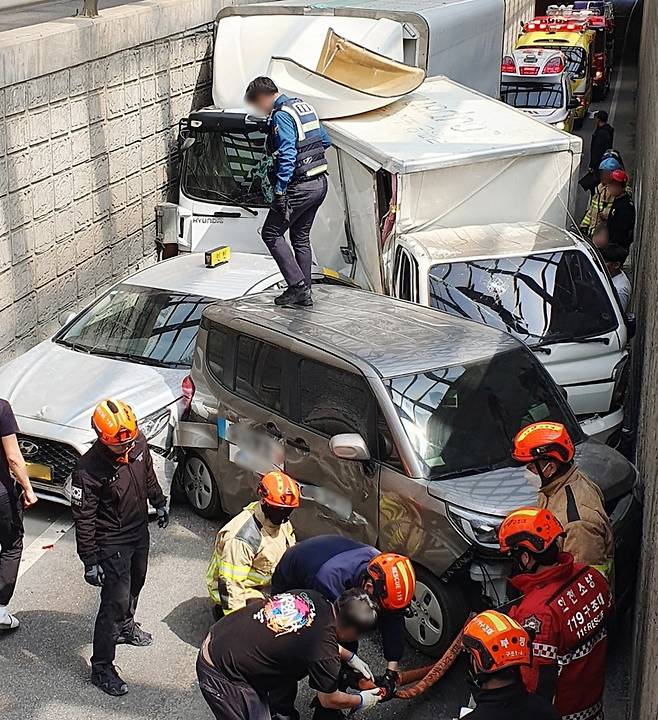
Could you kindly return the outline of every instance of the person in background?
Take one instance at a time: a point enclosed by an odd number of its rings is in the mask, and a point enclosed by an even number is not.
[[[526,426],[515,436],[512,456],[516,461],[524,464],[540,481],[538,505],[551,511],[561,523],[565,535],[563,549],[571,554],[579,562],[593,566],[607,578],[612,578],[614,547],[612,525],[605,511],[603,494],[599,487],[583,474],[574,462],[575,450],[571,439],[564,425],[550,421],[541,421]]]
[[[629,254],[628,250],[622,246],[609,243],[600,249],[601,255],[606,263],[609,272],[623,312],[627,311],[630,300],[631,292],[631,284],[629,279],[623,270],[623,266]]]
[[[602,161],[605,152],[613,148],[614,140],[614,129],[608,122],[608,114],[605,110],[601,110],[594,114],[595,122],[595,128],[591,136],[590,151],[590,168],[594,170],[598,169]]]
[[[524,627],[532,637],[533,653],[531,666],[522,668],[522,677],[529,692],[535,692],[553,703],[563,719],[603,720],[602,696],[604,687],[607,646],[607,625],[612,609],[612,601],[607,580],[593,567],[576,562],[570,553],[560,551],[560,540],[564,534],[564,527],[550,510],[539,508],[520,508],[507,516],[498,529],[500,549],[511,557],[515,566],[509,581],[519,595],[507,611],[510,617]]]
[[[490,610],[481,613],[466,623],[463,634],[463,646],[469,658],[469,676],[475,708],[467,714],[468,720],[560,720],[560,716],[550,700],[528,692],[521,677],[521,669],[531,665],[531,642],[527,631],[518,623],[509,617],[495,610]]]
[[[316,591],[298,589],[266,599],[258,600],[222,619],[213,625],[200,650],[197,661],[197,675],[201,692],[217,720],[271,720],[269,697],[284,687],[296,687],[300,680],[307,676],[311,689],[316,690],[320,707],[355,712],[371,710],[380,701],[380,687],[349,694],[338,689],[342,652],[339,646],[356,642],[361,635],[373,629],[377,621],[377,607],[363,590],[353,589],[341,595],[333,604]]]
[[[580,224],[580,230],[583,236],[591,238],[594,230],[601,224],[606,222],[610,210],[614,199],[609,191],[608,186],[614,171],[622,170],[623,166],[618,157],[610,155],[604,158],[599,167],[599,182],[594,191],[588,208]]]
[[[269,591],[273,572],[285,552],[296,543],[290,516],[300,504],[300,488],[294,480],[282,472],[275,471],[266,474],[259,483],[257,491],[260,501],[252,503],[222,528],[217,535],[214,553],[207,571],[206,582],[210,596],[225,616],[239,609],[254,600],[262,599]]]
[[[249,83],[245,95],[245,101],[259,112],[268,116],[266,151],[273,159],[273,173],[274,199],[262,229],[262,237],[289,287],[274,302],[282,306],[312,306],[311,275],[312,256],[310,233],[317,211],[327,195],[327,162],[324,151],[331,145],[329,138],[312,106],[298,98],[292,98],[280,93],[274,82],[268,77],[258,77]],[[289,229],[292,252],[284,236]]]
[[[0,631],[15,630],[20,626],[19,620],[7,609],[15,589],[23,548],[23,510],[33,506],[37,501],[17,439],[19,428],[10,404],[6,399],[0,399],[0,436],[2,441],[0,445]],[[17,493],[16,483],[22,491]]]
[[[628,249],[633,241],[634,230],[636,215],[634,204],[628,188],[628,174],[622,169],[611,171],[607,187],[607,192],[612,201],[608,213],[606,222],[607,226],[609,243],[621,246]]]

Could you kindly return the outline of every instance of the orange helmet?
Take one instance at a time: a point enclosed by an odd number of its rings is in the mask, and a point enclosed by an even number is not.
[[[268,473],[262,477],[257,489],[258,494],[266,504],[278,508],[291,509],[298,508],[300,504],[300,489],[296,481],[284,473],[279,471],[274,471]]]
[[[574,445],[564,425],[556,422],[543,421],[531,424],[522,429],[515,437],[512,457],[519,462],[526,464],[544,458],[554,460],[561,463],[568,463],[574,458]]]
[[[479,614],[467,623],[463,632],[463,645],[471,656],[477,673],[494,673],[507,668],[524,665],[530,665],[531,659],[530,639],[526,630],[511,618],[495,610],[490,610]]]
[[[97,405],[92,416],[91,424],[101,442],[106,445],[114,446],[127,444],[135,440],[138,434],[138,427],[135,415],[130,406],[120,400],[106,399]]]
[[[368,564],[367,571],[374,584],[376,598],[383,609],[388,610],[402,610],[409,606],[414,596],[416,579],[412,563],[407,557],[393,553],[381,553],[372,559]]]
[[[498,531],[499,542],[501,551],[507,553],[516,547],[533,552],[543,552],[547,549],[560,537],[564,534],[564,528],[556,517],[550,510],[530,507],[515,510],[509,514],[501,524]]]

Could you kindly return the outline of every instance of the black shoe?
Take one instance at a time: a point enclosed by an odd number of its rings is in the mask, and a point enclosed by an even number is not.
[[[142,629],[139,623],[134,623],[132,628],[129,632],[123,631],[117,640],[117,644],[127,644],[140,647],[150,646],[153,642],[152,635]]]
[[[107,694],[113,696],[121,696],[128,693],[128,686],[119,676],[116,669],[112,664],[107,665],[102,665],[92,666],[91,681],[93,684]]]
[[[275,305],[279,306],[283,306],[288,305],[291,298],[294,294],[299,286],[295,285],[293,286],[288,286],[285,291],[274,299]]]
[[[288,287],[286,291],[275,299],[275,304],[286,307],[291,306],[303,306],[307,307],[313,305],[311,290],[304,282],[302,282],[296,285]]]

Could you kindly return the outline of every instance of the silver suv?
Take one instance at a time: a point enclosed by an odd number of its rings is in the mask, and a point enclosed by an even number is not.
[[[179,443],[188,449],[181,480],[198,513],[208,516],[222,510],[233,516],[253,497],[257,473],[281,466],[302,484],[304,503],[293,519],[299,537],[336,532],[384,549],[408,554],[417,566],[418,588],[407,626],[411,643],[428,654],[439,655],[460,628],[469,607],[504,602],[507,565],[498,552],[495,528],[510,509],[535,502],[537,495],[525,471],[510,459],[511,439],[522,426],[545,418],[565,423],[574,438],[579,465],[603,488],[617,534],[618,550],[630,559],[617,559],[620,586],[631,588],[641,509],[635,495],[636,469],[613,449],[585,437],[558,387],[525,345],[501,331],[417,305],[353,289],[317,287],[313,309],[277,309],[271,292],[214,304],[204,310],[191,377],[195,389],[189,419],[179,425]]]

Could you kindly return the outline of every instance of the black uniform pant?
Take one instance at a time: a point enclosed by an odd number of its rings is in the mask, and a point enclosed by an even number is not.
[[[0,498],[0,605],[6,606],[10,601],[15,589],[22,552],[24,531],[23,526],[21,499],[13,494],[1,493]]]
[[[315,216],[327,193],[328,183],[326,173],[315,178],[292,184],[288,187],[286,194],[287,206],[285,213],[274,207],[270,209],[262,229],[262,238],[279,268],[286,282],[290,286],[298,284],[303,281],[310,287],[311,279],[312,251],[310,241],[310,233]],[[291,249],[283,236],[289,229]]]
[[[130,634],[134,627],[134,617],[139,595],[144,585],[148,566],[149,540],[148,531],[145,527],[144,535],[135,543],[103,549],[100,553],[100,564],[104,572],[104,581],[101,590],[101,601],[94,629],[92,665],[112,664],[114,660],[117,641],[121,634]]]

